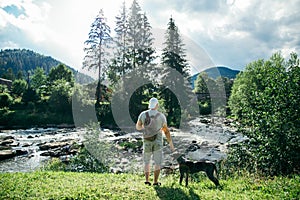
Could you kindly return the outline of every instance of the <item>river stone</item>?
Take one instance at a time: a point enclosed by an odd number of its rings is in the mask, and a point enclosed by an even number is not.
[[[41,150],[44,150],[53,149],[66,146],[69,145],[69,142],[49,142],[51,143],[46,143],[39,146],[40,151]]]
[[[13,139],[8,139],[0,141],[0,146],[5,146],[13,143],[16,141]]]
[[[16,154],[13,150],[1,150],[0,153],[0,160],[3,160],[14,157]]]

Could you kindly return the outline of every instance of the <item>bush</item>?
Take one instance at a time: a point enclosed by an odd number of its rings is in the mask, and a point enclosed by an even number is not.
[[[51,89],[51,94],[49,100],[49,105],[54,112],[65,114],[73,112],[72,111],[71,99],[72,95],[72,85],[64,80],[58,80],[54,82]]]
[[[86,148],[81,148],[79,153],[75,156],[71,158],[69,162],[65,163],[60,160],[61,159],[55,158],[53,159],[45,165],[43,169],[46,170],[51,171],[55,171],[76,172],[94,172],[101,173],[108,172],[108,167],[101,163],[94,157],[89,153]]]
[[[26,91],[28,86],[26,81],[21,79],[16,79],[18,80],[13,81],[12,86],[12,93],[18,96],[20,96]]]
[[[9,93],[0,93],[0,108],[9,107],[13,101],[13,100]]]
[[[207,102],[201,103],[202,102],[198,102],[200,113],[200,115],[207,115],[211,114],[211,104]]]
[[[230,157],[240,162],[241,166],[247,166],[248,170],[268,175],[289,174],[300,171],[300,137],[299,133],[300,129],[300,112],[299,108],[300,100],[300,79],[299,60],[296,54],[292,54],[289,61],[286,63],[280,54],[275,54],[267,61],[259,60],[249,64],[243,73],[239,75],[234,83],[231,95],[229,101],[229,105],[233,114],[241,122],[241,129],[250,140],[250,142],[245,144],[242,149],[238,146],[232,151],[240,156]]]

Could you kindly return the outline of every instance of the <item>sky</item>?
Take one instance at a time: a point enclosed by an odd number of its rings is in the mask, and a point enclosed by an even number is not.
[[[299,55],[300,51],[300,0],[200,0],[138,0],[139,5],[146,14],[152,27],[152,32],[155,39],[155,47],[158,53],[163,47],[164,34],[171,15],[174,20],[183,39],[192,74],[199,72],[206,68],[218,65],[226,66],[232,69],[243,70],[248,63],[260,59],[269,59],[272,54],[280,51],[285,58],[289,58],[290,53],[294,52]],[[112,31],[115,25],[115,18],[120,12],[123,0],[4,0],[0,0],[0,49],[29,49],[46,56],[50,56],[82,72],[82,64],[84,56],[84,41],[88,39],[90,27],[100,9],[102,8]],[[125,0],[127,9],[131,6],[132,0]]]

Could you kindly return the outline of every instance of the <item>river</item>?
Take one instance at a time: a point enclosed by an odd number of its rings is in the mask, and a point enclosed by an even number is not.
[[[174,145],[177,150],[187,154],[189,159],[198,160],[204,160],[218,161],[225,158],[228,145],[229,144],[240,142],[247,139],[247,138],[240,134],[230,127],[221,125],[203,123],[200,119],[197,118],[189,122],[190,128],[188,131],[184,131],[176,129],[172,129],[171,134],[173,138]],[[67,128],[63,129],[55,128],[33,128],[35,129],[15,130],[4,130],[0,131],[0,136],[13,136],[15,139],[15,144],[12,144],[14,150],[18,149],[27,150],[27,154],[0,161],[0,172],[28,172],[36,170],[42,167],[50,158],[49,156],[41,156],[42,152],[38,145],[42,143],[54,141],[63,141],[69,139],[74,139],[78,141],[83,141],[83,137],[86,132],[86,129],[72,128]],[[125,172],[132,168],[131,163],[136,162],[139,168],[142,163],[142,156],[141,151],[135,152],[131,149],[125,149],[118,146],[120,141],[136,141],[141,139],[141,133],[137,132],[119,134],[113,131],[107,129],[101,131],[101,139],[99,136],[99,140],[103,140],[113,145],[117,150],[116,154],[112,156],[115,160],[115,165],[112,171],[120,171]],[[177,164],[172,159],[168,145],[165,142],[164,151],[166,163],[170,163]],[[189,148],[191,150],[187,153],[185,150]]]
[[[51,158],[48,156],[41,156],[42,151],[40,150],[38,145],[42,143],[53,141],[59,141],[69,139],[78,139],[82,138],[83,131],[80,129],[69,129],[47,128],[35,128],[31,129],[9,130],[2,130],[0,133],[0,137],[9,136],[13,136],[16,144],[11,144],[13,150],[24,150],[28,152],[28,153],[24,155],[18,156],[0,161],[0,172],[28,172],[33,171],[40,168],[44,163]]]

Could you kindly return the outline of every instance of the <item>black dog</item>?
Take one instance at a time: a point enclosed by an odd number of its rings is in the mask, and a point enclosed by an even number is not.
[[[179,183],[182,184],[182,179],[183,181],[184,174],[186,174],[186,186],[188,186],[188,177],[189,173],[196,173],[202,171],[206,172],[207,175],[210,180],[217,186],[219,186],[219,182],[217,178],[215,178],[213,174],[215,170],[216,174],[217,174],[217,169],[215,164],[211,162],[203,161],[190,161],[185,158],[184,159],[184,155],[180,155],[177,159],[177,161],[179,164],[180,175],[180,179]]]

